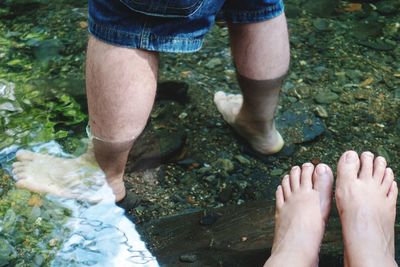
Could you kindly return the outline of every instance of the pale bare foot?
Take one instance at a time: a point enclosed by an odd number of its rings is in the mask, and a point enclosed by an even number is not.
[[[314,166],[310,163],[305,163],[301,168],[297,166],[293,167],[289,175],[285,176],[282,181],[282,185],[278,186],[276,193],[276,203],[275,226],[274,239],[271,256],[263,267],[290,266],[317,266],[319,250],[328,218],[332,200],[332,195],[333,175],[331,169],[326,164],[318,164],[314,171]]]
[[[64,158],[47,155],[24,150],[18,151],[16,156],[17,160],[13,165],[13,172],[17,181],[15,186],[22,188],[41,193],[47,193],[64,197],[75,198],[92,201],[100,201],[99,196],[92,197],[91,193],[105,183],[106,179],[104,173],[97,164],[92,150],[90,148],[88,152],[77,158]],[[116,197],[122,199],[125,195],[125,187],[117,184],[110,185],[114,192],[120,192]]]
[[[240,113],[243,101],[242,95],[238,94],[226,94],[221,91],[214,94],[214,101],[219,111],[222,115],[225,121],[236,130],[236,132],[247,140],[254,150],[267,155],[276,153],[280,151],[284,145],[284,141],[280,133],[276,130],[274,122],[267,122],[265,121],[261,122],[252,120],[251,117]]]
[[[398,190],[397,185],[395,181],[393,172],[390,168],[386,168],[386,160],[382,157],[375,157],[371,152],[363,152],[360,158],[355,151],[348,151],[341,156],[338,163],[337,170],[336,193],[336,202],[342,226],[345,251],[345,255],[346,265],[350,267],[359,266],[365,267],[372,266],[397,266],[394,257],[394,228]]]

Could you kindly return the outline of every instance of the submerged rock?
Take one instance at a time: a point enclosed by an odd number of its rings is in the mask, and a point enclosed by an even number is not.
[[[131,150],[126,168],[126,172],[131,172],[156,167],[164,163],[173,161],[175,159],[182,153],[186,140],[186,133],[183,131],[170,131],[165,129],[154,131],[148,128],[147,128],[138,139],[135,143],[133,149]]]
[[[194,254],[184,254],[180,256],[179,259],[181,262],[192,263],[196,262],[197,260],[197,256]]]
[[[277,116],[277,126],[279,130],[284,136],[286,143],[301,143],[308,142],[313,140],[324,133],[326,128],[322,120],[314,115],[311,111],[307,111],[305,110],[301,111],[287,110],[282,114]]]
[[[330,91],[321,91],[314,98],[317,103],[322,104],[329,104],[334,102],[335,101],[339,98],[339,95]]]

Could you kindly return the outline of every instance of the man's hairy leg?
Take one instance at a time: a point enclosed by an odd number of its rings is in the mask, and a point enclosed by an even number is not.
[[[156,89],[158,66],[158,54],[154,52],[112,46],[99,41],[92,37],[89,39],[86,68],[86,82],[91,133],[93,134],[94,153],[98,163],[106,175],[107,181],[113,190],[118,202],[126,195],[123,180],[123,175],[128,155],[134,141],[144,129],[154,102]]]
[[[244,24],[229,24],[232,52],[235,65],[237,69],[238,80],[242,91],[242,95],[229,95],[222,92],[216,92],[214,99],[218,109],[229,124],[252,145],[255,150],[265,154],[270,154],[278,152],[282,147],[284,143],[281,136],[275,127],[274,116],[279,98],[280,89],[289,67],[290,55],[288,35],[286,20],[285,15],[283,14],[275,18],[263,22]]]
[[[84,194],[87,190],[87,185],[104,181],[104,175],[101,170],[105,173],[107,182],[113,190],[117,201],[123,199],[126,193],[123,181],[124,170],[129,150],[145,126],[154,101],[156,86],[158,58],[156,53],[140,50],[117,47],[109,45],[90,37],[87,54],[86,77],[90,124],[93,143],[85,154],[76,158],[60,158],[27,151],[18,151],[17,156],[17,161],[14,165],[13,171],[17,179],[17,186],[39,192],[49,193],[62,196],[89,199]]]

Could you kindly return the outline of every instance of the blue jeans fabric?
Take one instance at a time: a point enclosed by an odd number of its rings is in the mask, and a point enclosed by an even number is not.
[[[271,19],[283,13],[284,8],[282,0],[163,0],[89,0],[89,32],[98,39],[110,44],[118,46],[143,49],[151,51],[166,52],[193,52],[200,49],[205,35],[213,25],[217,16],[222,18],[231,23],[253,23]]]

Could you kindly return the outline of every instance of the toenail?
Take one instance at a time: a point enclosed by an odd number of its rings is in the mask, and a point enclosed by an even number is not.
[[[370,157],[374,157],[373,153],[372,153],[368,151],[367,151],[363,153],[364,155]]]
[[[386,170],[387,174],[392,175],[393,174],[393,170],[390,168],[386,168]]]
[[[294,166],[293,165],[292,170],[296,170],[300,168],[298,166]]]
[[[386,163],[386,159],[384,157],[380,156],[377,157],[378,162],[382,164]]]
[[[327,167],[324,165],[318,165],[316,169],[317,174],[321,175],[326,173],[327,171]]]
[[[309,167],[313,166],[312,163],[306,162],[308,163],[305,163],[301,166],[304,167]]]
[[[353,151],[349,151],[348,153],[347,151],[346,158],[346,162],[349,163],[353,163],[357,161],[358,157],[357,153]]]

